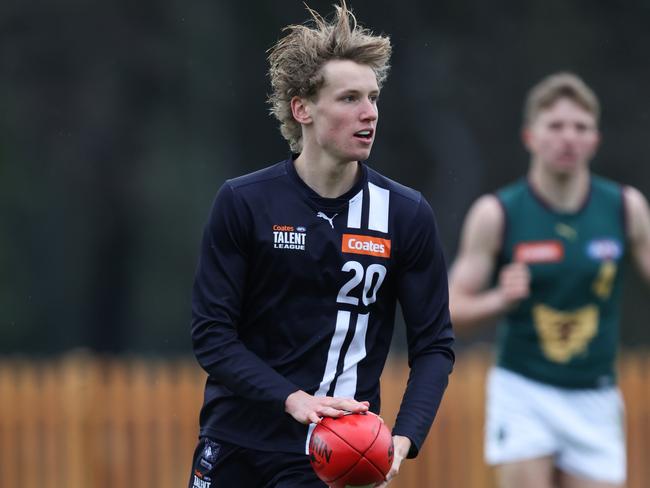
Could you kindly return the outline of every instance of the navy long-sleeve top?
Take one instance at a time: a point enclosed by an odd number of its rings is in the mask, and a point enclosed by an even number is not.
[[[396,303],[399,299],[406,323],[410,377],[392,434],[407,436],[412,440],[411,458],[417,454],[436,414],[454,362],[453,335],[449,314],[446,268],[431,207],[420,194],[385,177],[359,162],[362,176],[351,190],[337,199],[321,198],[299,178],[291,158],[252,174],[229,180],[219,189],[204,234],[192,297],[192,337],[195,356],[208,375],[200,418],[200,434],[252,449],[286,452],[304,452],[310,430],[283,411],[287,396],[300,389],[312,394],[369,400],[371,411],[380,412],[380,379],[393,334]]]

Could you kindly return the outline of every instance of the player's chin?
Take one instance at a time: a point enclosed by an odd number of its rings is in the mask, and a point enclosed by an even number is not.
[[[552,170],[559,174],[570,174],[578,170],[583,167],[588,165],[587,161],[576,157],[560,157],[555,160],[551,166]]]
[[[349,161],[364,161],[370,158],[372,144],[370,146],[359,148],[349,152]]]

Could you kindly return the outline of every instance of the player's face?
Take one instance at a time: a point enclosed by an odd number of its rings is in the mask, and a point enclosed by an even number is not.
[[[368,65],[363,65],[347,60],[333,60],[326,63],[323,67],[324,82],[315,99],[310,104],[312,123],[310,140],[319,148],[338,161],[344,162],[366,160],[369,156],[376,132],[378,117],[377,101],[379,94],[379,89],[374,71]]]
[[[589,112],[568,98],[561,98],[548,108],[541,111],[524,131],[524,141],[532,155],[534,164],[540,164],[546,169],[557,174],[569,174],[579,169],[587,167],[589,162],[596,152],[599,141],[599,133],[594,115]]]

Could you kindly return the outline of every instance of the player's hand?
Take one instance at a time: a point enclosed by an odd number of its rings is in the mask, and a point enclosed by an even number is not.
[[[393,436],[394,454],[393,463],[390,470],[386,476],[386,480],[380,484],[376,485],[376,488],[385,488],[398,473],[402,462],[407,456],[411,446],[411,441],[408,437],[396,435]]]
[[[362,413],[368,411],[369,405],[367,401],[359,402],[353,399],[334,397],[317,397],[309,394],[301,390],[298,390],[288,396],[285,402],[285,411],[301,424],[319,423],[323,417],[340,417],[348,413]]]
[[[515,262],[507,265],[502,268],[499,274],[498,287],[503,303],[503,308],[507,311],[512,309],[524,299],[528,297],[530,293],[530,280],[531,280],[529,268],[526,264],[519,262]]]

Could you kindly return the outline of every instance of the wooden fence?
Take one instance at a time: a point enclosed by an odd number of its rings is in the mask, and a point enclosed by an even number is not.
[[[205,376],[192,360],[172,361],[137,359],[109,359],[80,355],[73,355],[56,360],[38,362],[12,358],[0,359],[0,487],[48,488],[185,488],[197,431],[197,421]],[[491,473],[482,460],[484,379],[490,356],[484,352],[471,352],[460,355],[440,412],[418,459],[404,463],[402,471],[391,487],[490,488],[494,486]],[[629,488],[650,487],[650,355],[625,354],[620,362],[621,384],[627,404],[629,463]],[[383,416],[389,425],[393,423],[407,374],[404,360],[395,358],[388,363],[382,382]]]

